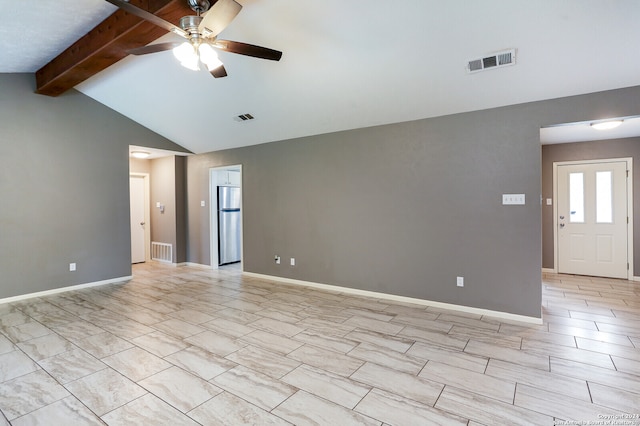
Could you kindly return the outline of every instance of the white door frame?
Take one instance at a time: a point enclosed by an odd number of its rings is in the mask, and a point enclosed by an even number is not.
[[[144,229],[145,237],[145,262],[149,262],[151,260],[150,253],[151,240],[150,233],[151,224],[150,219],[150,181],[148,173],[141,173],[131,172],[129,177],[143,178],[144,196],[144,217],[145,225]]]
[[[231,170],[240,172],[240,187],[241,191],[240,208],[240,216],[241,224],[240,228],[241,248],[241,262],[244,258],[244,240],[243,236],[244,228],[243,214],[244,216],[243,202],[244,194],[243,187],[242,164],[216,167],[209,169],[209,205],[210,227],[210,260],[212,269],[219,269],[218,248],[218,229],[217,192],[218,172],[228,171]],[[244,265],[242,262],[242,269],[244,272]]]
[[[627,215],[629,219],[627,230],[627,261],[629,265],[627,272],[627,280],[634,280],[633,259],[633,176],[632,157],[627,158],[617,158],[586,160],[564,161],[553,163],[553,212],[554,218],[553,222],[554,230],[554,265],[553,272],[558,273],[559,252],[558,241],[558,217],[557,170],[558,166],[588,164],[594,164],[616,162],[626,162],[628,172],[627,185]]]

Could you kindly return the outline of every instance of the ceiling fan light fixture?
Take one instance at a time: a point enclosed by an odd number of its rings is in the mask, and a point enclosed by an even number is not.
[[[140,159],[144,159],[148,158],[151,154],[150,152],[144,151],[132,151],[131,154],[132,157]]]
[[[222,65],[223,65],[214,49],[207,43],[203,43],[199,45],[198,50],[200,60],[206,65],[209,71],[211,71],[217,68]]]
[[[188,41],[180,44],[174,42],[158,43],[128,50],[127,52],[134,55],[142,55],[169,50],[173,50],[174,55],[184,67],[197,71],[201,69],[200,61],[204,63],[213,77],[218,78],[227,76],[226,69],[213,50],[213,48],[236,54],[275,61],[280,61],[283,52],[251,44],[228,40],[218,40],[217,36],[232,22],[241,10],[243,6],[235,0],[216,0],[212,7],[210,0],[187,0],[188,5],[195,11],[196,15],[183,16],[180,20],[179,27],[163,19],[144,9],[129,3],[129,0],[105,0],[126,12],[166,30],[179,35]],[[201,14],[206,11],[206,15]]]
[[[199,71],[199,59],[195,49],[193,45],[189,42],[185,42],[172,49],[174,56],[180,61],[181,65],[187,68],[195,71]]]
[[[599,130],[607,130],[615,128],[619,126],[623,123],[623,120],[610,120],[608,121],[594,122],[590,124],[592,128]]]

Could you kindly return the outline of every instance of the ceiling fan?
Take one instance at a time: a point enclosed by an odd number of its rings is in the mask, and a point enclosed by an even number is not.
[[[190,69],[200,70],[200,62],[204,63],[213,77],[218,78],[227,76],[226,69],[217,56],[215,49],[248,56],[270,60],[279,61],[283,52],[263,47],[231,40],[221,40],[216,37],[226,28],[241,10],[242,6],[234,0],[217,0],[212,7],[208,0],[187,0],[189,6],[197,15],[181,17],[179,27],[170,23],[143,9],[137,7],[123,0],[105,0],[110,3],[128,12],[189,40],[183,43],[173,42],[160,43],[129,50],[128,54],[141,55],[171,50],[182,65]]]

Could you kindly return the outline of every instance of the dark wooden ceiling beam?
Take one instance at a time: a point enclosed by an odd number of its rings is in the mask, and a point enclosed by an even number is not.
[[[164,35],[167,31],[122,10],[118,10],[46,65],[36,72],[36,93],[51,96],[57,96],[72,88],[127,56],[126,51],[133,48],[144,46]],[[176,25],[181,17],[194,14],[185,0],[130,0],[132,4],[148,11],[163,19]]]

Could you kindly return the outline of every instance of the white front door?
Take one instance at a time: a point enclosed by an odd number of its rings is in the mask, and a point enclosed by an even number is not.
[[[130,209],[131,231],[131,251],[132,263],[138,263],[145,262],[146,253],[145,246],[146,237],[145,236],[145,229],[146,225],[145,218],[145,180],[143,176],[130,176]]]
[[[628,221],[627,192],[627,161],[605,162],[561,165],[557,166],[557,198],[558,272],[572,274],[619,278],[628,278],[628,235],[627,231]]]

